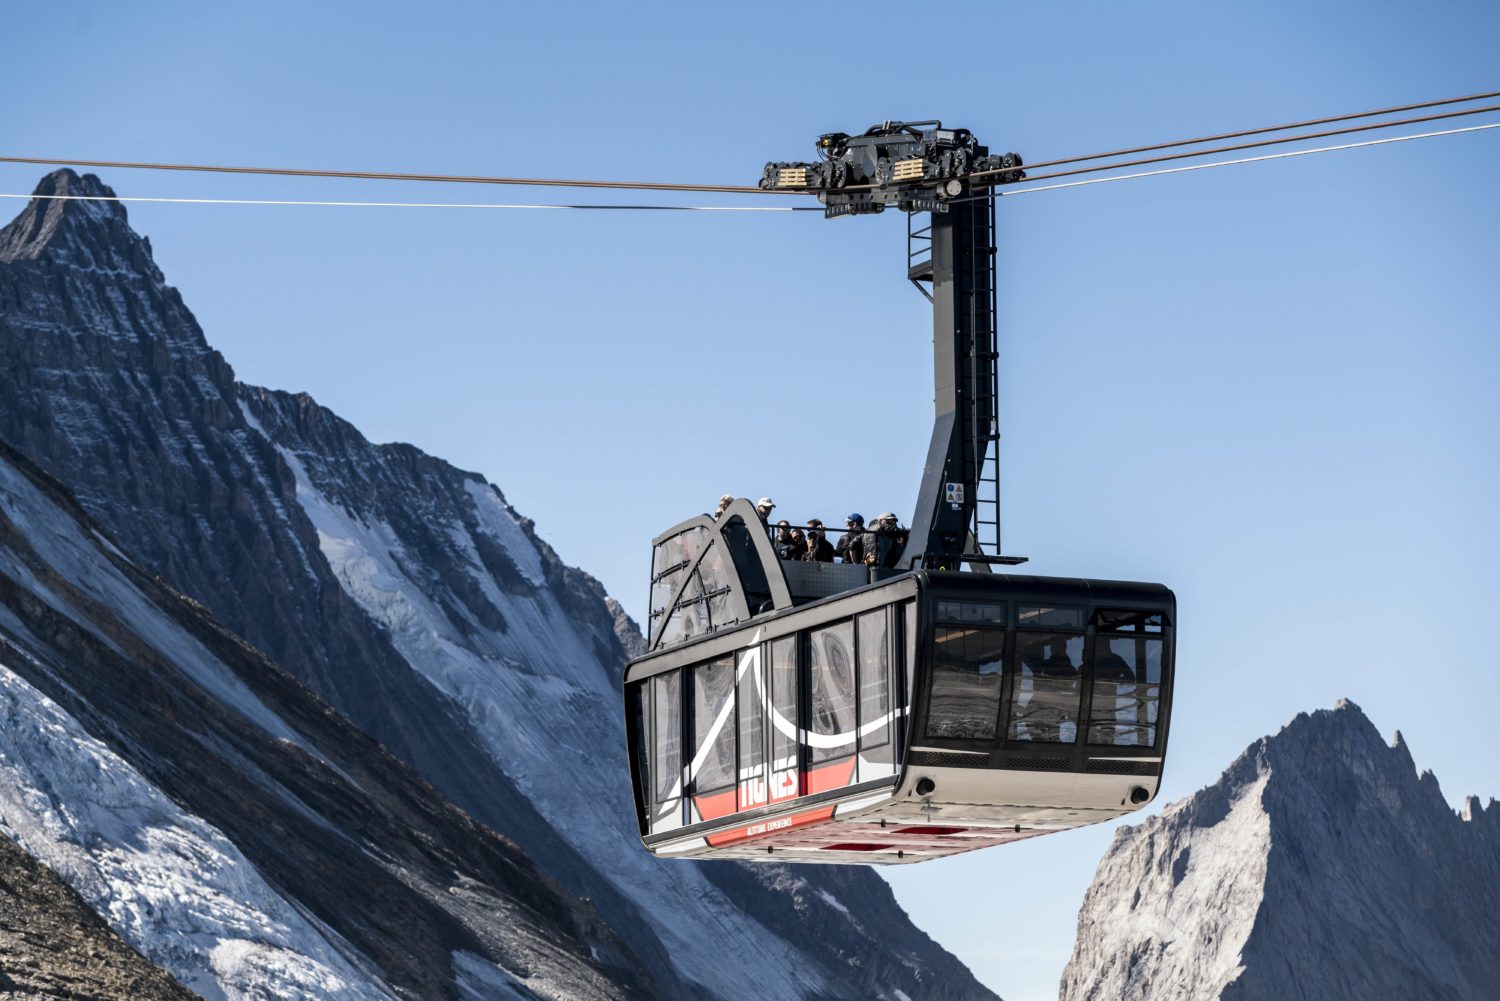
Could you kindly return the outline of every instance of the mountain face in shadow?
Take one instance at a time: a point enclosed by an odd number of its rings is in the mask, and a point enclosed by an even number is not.
[[[654,861],[639,846],[628,784],[618,689],[620,669],[640,633],[594,579],[564,564],[493,485],[408,445],[373,443],[310,397],[241,385],[163,276],[118,203],[37,199],[0,232],[0,437],[66,486],[138,574],[200,603],[213,619],[305,685],[371,738],[448,800],[511,841],[516,871],[535,866],[513,891],[532,905],[561,908],[543,936],[566,955],[588,954],[600,984],[653,997],[993,998],[960,963],[911,925],[882,879],[868,871]],[[24,679],[179,804],[185,795],[113,739],[115,707],[70,703],[67,668],[52,667],[53,684]],[[428,984],[412,969],[406,982],[421,996],[504,969],[514,982],[521,959],[440,936],[429,955],[459,956]],[[205,805],[189,810],[239,849],[273,887],[299,900],[327,872],[283,873],[240,841],[251,837],[228,813]],[[97,178],[59,170],[42,181],[38,195],[109,196]],[[205,771],[265,765],[238,749]],[[499,874],[469,876],[502,896],[512,891]],[[330,950],[351,933],[315,910],[335,931]],[[434,851],[454,851],[435,833]]]
[[[0,830],[69,884],[129,945],[204,997],[338,999],[486,997],[485,986],[502,987],[501,998],[650,998],[653,977],[604,926],[594,909],[543,876],[522,850],[453,807],[416,774],[186,598],[135,566],[78,508],[61,485],[0,444]],[[66,938],[42,950],[64,957]]]
[[[1120,828],[1100,866],[1080,912],[1078,940],[1062,981],[1063,1001],[1158,999],[1319,999],[1421,998],[1442,1001],[1487,1001],[1500,995],[1500,921],[1492,903],[1500,894],[1500,804],[1469,798],[1461,814],[1451,810],[1431,772],[1418,774],[1400,733],[1389,746],[1357,706],[1344,700],[1333,709],[1299,715],[1279,733],[1250,746],[1216,783],[1137,826]]]

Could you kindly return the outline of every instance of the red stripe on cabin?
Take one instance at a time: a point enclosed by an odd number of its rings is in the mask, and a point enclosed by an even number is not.
[[[720,847],[742,841],[780,834],[792,829],[829,820],[833,817],[833,807],[829,806],[790,816],[762,821],[721,833],[708,835],[706,839],[711,846]]]
[[[805,774],[806,791],[809,795],[845,787],[853,783],[855,765],[855,757],[849,758],[815,767]]]

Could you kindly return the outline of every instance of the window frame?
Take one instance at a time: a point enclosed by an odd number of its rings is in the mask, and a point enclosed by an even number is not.
[[[1085,625],[1077,629],[1045,627],[1019,626],[1010,633],[1007,655],[1007,681],[1001,721],[1003,727],[1000,744],[1008,750],[1041,753],[1073,750],[1084,746],[1083,742],[1085,723],[1090,708],[1092,691],[1092,650],[1093,632],[1085,615]],[[1022,635],[1036,636],[1042,634],[1077,637],[1082,640],[1078,678],[1080,690],[1075,715],[1072,721],[1076,729],[1072,741],[1051,741],[1012,736],[1015,685],[1021,682],[1020,648]],[[1016,602],[1018,615],[1022,603]],[[1048,607],[1071,607],[1075,606],[1053,605]]]
[[[1171,628],[1165,612],[1160,612],[1163,620],[1161,632],[1145,632],[1096,630],[1092,627],[1086,654],[1087,664],[1084,714],[1080,721],[1080,746],[1094,753],[1104,750],[1115,752],[1152,752],[1160,747],[1163,739],[1162,711],[1164,705],[1168,705],[1168,687],[1170,683],[1170,641]],[[1094,670],[1098,643],[1103,642],[1107,644],[1110,639],[1124,639],[1143,643],[1154,641],[1161,644],[1159,659],[1161,672],[1156,699],[1157,719],[1151,725],[1153,738],[1150,743],[1125,745],[1093,742],[1088,739],[1088,732],[1094,726],[1093,707],[1095,680]]]
[[[737,690],[736,679],[738,656],[733,652],[725,655],[696,663],[683,671],[691,680],[691,690],[685,694],[691,713],[684,730],[692,733],[691,756],[685,756],[684,764],[688,772],[685,784],[685,795],[692,798],[716,795],[737,786],[738,748]],[[727,783],[705,788],[700,787],[699,770],[692,767],[692,762],[699,754],[699,672],[708,669],[727,666],[729,673],[729,684],[726,697],[729,702],[730,718],[726,723],[730,738],[730,763]],[[717,740],[722,740],[726,731],[722,730]]]
[[[799,673],[803,680],[806,697],[806,724],[803,731],[809,736],[815,733],[815,696],[813,673],[812,643],[814,634],[848,626],[850,635],[851,681],[851,704],[854,720],[854,739],[849,742],[849,750],[823,757],[819,757],[819,749],[812,747],[810,740],[804,740],[805,750],[802,758],[808,770],[857,755],[859,751],[860,703],[860,668],[858,646],[858,614],[853,614],[798,631],[805,652],[799,663]]]
[[[920,732],[913,731],[911,740],[925,745],[949,747],[967,751],[991,751],[1004,741],[1007,703],[1006,699],[1012,672],[1010,666],[1013,642],[1013,630],[1009,628],[1007,618],[1003,614],[999,623],[978,623],[948,620],[938,621],[934,615],[927,647],[926,683],[923,687],[924,712]],[[1000,638],[1000,682],[996,696],[997,701],[994,733],[988,737],[937,736],[930,733],[933,705],[933,690],[938,678],[937,657],[938,631],[944,629],[965,629],[980,633],[998,634]]]
[[[677,683],[678,776],[680,781],[684,770],[685,714],[682,668],[674,668],[645,680],[649,683],[648,702],[648,718],[651,786],[647,822],[648,829],[654,831],[662,813],[661,808],[675,801],[678,806],[676,821],[662,830],[670,830],[681,826],[685,821],[684,811],[687,798],[685,780],[676,797],[663,797],[660,791],[659,778],[665,771],[659,767],[658,747],[659,718],[657,708],[659,687],[665,687],[665,680],[675,674]]]

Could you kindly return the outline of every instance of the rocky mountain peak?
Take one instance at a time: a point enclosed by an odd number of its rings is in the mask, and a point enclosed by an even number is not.
[[[1063,1001],[1168,997],[1185,999],[1429,997],[1463,1001],[1490,997],[1500,977],[1500,957],[1493,950],[1500,924],[1488,902],[1500,893],[1500,807],[1482,808],[1472,796],[1461,813],[1452,809],[1431,772],[1418,773],[1403,737],[1388,743],[1356,704],[1343,699],[1332,709],[1299,714],[1279,732],[1250,745],[1217,782],[1138,826],[1119,829],[1080,911],[1078,942],[1062,983]]]
[[[115,192],[92,173],[81,175],[66,167],[45,175],[34,190],[33,198],[19,216],[0,231],[0,262],[9,262],[47,259],[94,271],[122,271],[146,275],[160,283],[163,278],[153,259],[149,241],[132,231],[125,206],[119,202],[85,200],[115,197]]]

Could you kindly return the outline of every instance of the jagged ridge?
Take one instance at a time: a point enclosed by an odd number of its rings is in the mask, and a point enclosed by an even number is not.
[[[1160,998],[1203,999],[1304,998],[1334,1001],[1389,997],[1476,1001],[1493,998],[1500,979],[1500,925],[1491,903],[1500,893],[1500,804],[1470,798],[1461,814],[1450,809],[1430,771],[1418,774],[1401,734],[1389,746],[1356,705],[1344,700],[1334,709],[1299,715],[1280,732],[1247,748],[1218,782],[1138,826],[1120,828],[1100,866],[1080,913],[1078,941],[1061,983],[1064,1001]]]

